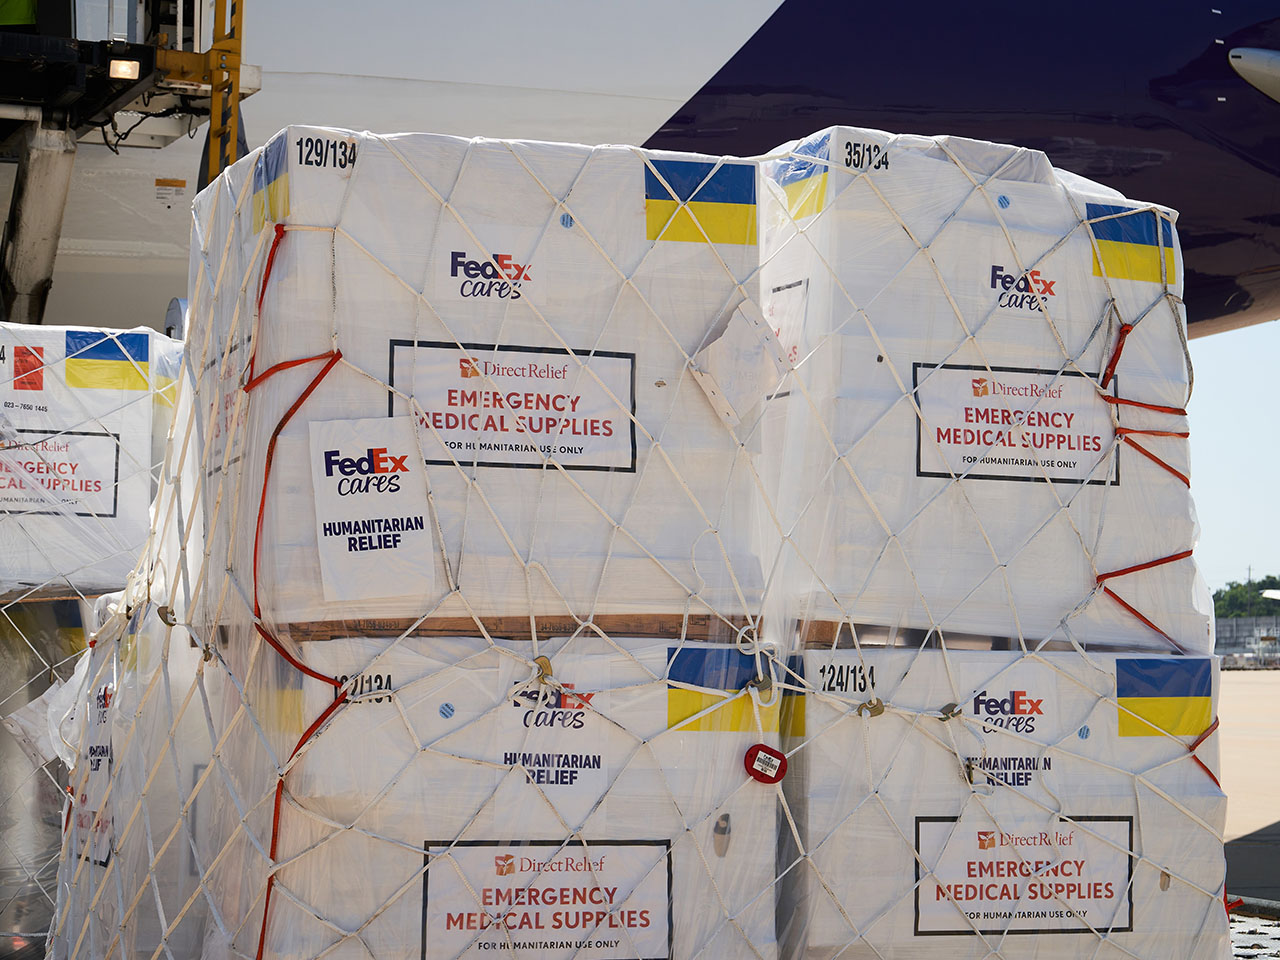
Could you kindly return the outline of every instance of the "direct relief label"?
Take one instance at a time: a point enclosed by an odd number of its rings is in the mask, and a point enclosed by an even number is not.
[[[535,347],[391,340],[389,384],[414,396],[423,410],[418,423],[427,464],[475,463],[480,466],[542,468],[550,459],[568,470],[635,471],[636,461],[634,354],[614,352]],[[408,413],[407,404],[393,393],[389,396],[389,414]]]
[[[346,601],[430,593],[433,585],[434,560],[428,513],[425,473],[410,418],[398,417],[314,422],[310,424],[311,473],[315,498],[315,520],[324,594],[327,601]]]
[[[17,429],[11,439],[0,439],[0,512],[24,514],[59,514],[65,512],[76,516],[114,518],[117,514],[120,448],[119,435],[101,431],[60,431]]]
[[[1115,436],[1109,405],[1099,396],[1093,380],[1077,372],[966,365],[913,364],[913,384],[920,410],[917,420],[917,476],[947,478],[952,476],[982,479],[1119,485],[1118,461],[1114,447]]]
[[[668,960],[671,955],[671,861],[668,841],[588,841],[587,845],[557,841],[479,841],[426,842],[427,864],[423,890],[422,958],[433,960],[510,956],[604,960]]]
[[[916,817],[916,845],[924,864],[935,864],[931,875],[923,875],[918,861],[916,869],[915,935],[1090,933],[1095,930],[1128,931],[1134,927],[1131,889],[1133,829],[1132,817],[1065,817],[1049,830],[1024,825],[1007,832],[986,818]]]

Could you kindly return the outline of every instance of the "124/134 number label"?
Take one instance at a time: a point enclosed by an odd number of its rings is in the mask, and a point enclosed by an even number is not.
[[[828,663],[820,666],[819,671],[820,680],[819,689],[823,692],[864,693],[875,688],[874,665],[866,666],[856,663]]]

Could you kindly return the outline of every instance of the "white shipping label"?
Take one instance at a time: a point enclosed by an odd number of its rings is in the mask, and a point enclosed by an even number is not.
[[[916,476],[946,478],[965,475],[977,479],[1105,484],[1119,485],[1118,458],[1113,448],[1115,435],[1109,405],[1100,398],[1092,380],[1077,372],[1014,368],[914,363],[913,382],[921,413],[917,419]]]
[[[535,347],[391,340],[389,383],[414,395],[422,409],[421,436],[427,464],[474,463],[490,467],[543,467],[548,456],[569,470],[635,471],[636,462],[634,354],[614,352]],[[407,412],[406,405],[391,394],[389,413]]]
[[[671,955],[671,861],[668,841],[589,841],[587,846],[557,841],[461,841],[426,844],[431,864],[424,881],[422,957],[434,960],[510,955],[583,960],[668,960]]]
[[[112,785],[113,761],[110,709],[116,686],[112,672],[99,670],[89,688],[89,697],[86,740],[80,761],[73,773],[72,825],[81,851],[88,847],[88,859],[101,866],[109,863],[114,841],[113,820],[109,792]],[[100,658],[91,663],[91,669],[102,666]]]
[[[422,594],[432,591],[434,567],[424,468],[409,417],[311,422],[310,445],[317,539],[325,600],[332,602]]]
[[[84,517],[93,516],[113,518],[117,515],[120,460],[120,443],[118,435],[102,431],[52,431],[37,429],[17,429],[10,438],[0,439],[0,513],[41,514],[69,513]]]
[[[1124,931],[1133,929],[1133,907],[1131,890],[1133,817],[1078,817],[1060,820],[1054,829],[1019,828],[1007,833],[986,818],[924,817],[916,817],[916,840],[921,859],[916,866],[915,936],[1010,932],[1016,934],[1091,933],[1090,929]],[[920,862],[935,865],[931,875],[921,876]]]

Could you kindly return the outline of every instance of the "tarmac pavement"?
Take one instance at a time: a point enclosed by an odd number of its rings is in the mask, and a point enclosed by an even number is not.
[[[1223,671],[1219,707],[1220,726],[1221,781],[1228,798],[1226,831],[1227,889],[1230,895],[1280,901],[1280,670]]]

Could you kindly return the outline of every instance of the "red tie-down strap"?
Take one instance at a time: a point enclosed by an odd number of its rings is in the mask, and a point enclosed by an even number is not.
[[[1220,724],[1220,719],[1215,717],[1210,726],[1191,743],[1187,747],[1193,759],[1205,772],[1221,790],[1221,784],[1218,778],[1202,760],[1195,754],[1198,747],[1216,731]]]
[[[277,252],[286,232],[286,226],[282,224],[274,224],[274,234],[265,264],[256,303],[255,323],[260,323],[261,313],[267,285],[272,273]],[[249,383],[245,388],[249,390],[273,371],[269,371],[261,377],[254,378],[254,370],[256,362],[257,330],[255,329],[253,352],[250,357],[248,373]]]
[[[1131,438],[1136,435],[1166,437],[1189,438],[1189,432],[1160,431],[1118,427],[1115,432],[1118,438],[1167,471],[1189,488],[1190,484],[1189,477],[1176,469],[1164,460]]]
[[[1176,469],[1133,439],[1136,435],[1188,438],[1190,432],[1147,430],[1119,427],[1115,431],[1119,439],[1170,473],[1189,487],[1190,483],[1189,477]],[[1186,417],[1186,409],[1148,403],[1099,392],[1100,398],[1110,405],[1131,406],[1156,412]],[[1107,375],[1103,381],[1104,387],[1113,368],[1109,366]]]
[[[1134,324],[1122,323],[1119,330],[1115,347],[1111,358],[1104,372],[1100,382],[1102,387],[1106,388],[1113,377],[1127,339],[1134,329]]]
[[[1191,557],[1193,551],[1187,550],[1182,552],[1098,575],[1095,582],[1103,591],[1126,610],[1155,632],[1159,634],[1181,652],[1186,654],[1190,652],[1151,620],[1122,598],[1109,587],[1105,585],[1106,581]]]
[[[347,700],[341,681],[313,670],[290,653],[261,623],[259,564],[266,500],[278,438],[284,428],[305,402],[342,358],[341,351],[335,350],[328,353],[279,363],[249,380],[244,389],[248,392],[279,371],[324,359],[324,364],[283,415],[273,430],[268,443],[255,529],[252,565],[255,630],[286,662],[305,675],[332,686],[336,693],[335,699],[304,732],[295,745],[290,755],[290,761]],[[275,792],[269,857],[273,864],[278,850],[281,811],[284,789],[284,773],[278,777]],[[275,876],[274,871],[268,878],[264,901],[263,916],[256,956],[256,960],[263,960],[266,934]],[[277,240],[283,231],[278,227]]]

